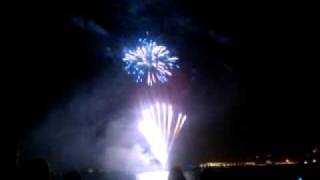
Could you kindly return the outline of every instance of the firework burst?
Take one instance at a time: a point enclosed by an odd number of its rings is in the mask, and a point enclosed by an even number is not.
[[[171,70],[179,67],[176,62],[177,62],[178,58],[174,56],[170,56],[170,52],[165,46],[159,45],[154,41],[144,38],[139,40],[139,44],[135,50],[130,50],[126,51],[122,60],[125,62],[125,70],[129,73],[127,74],[134,76],[137,83],[146,82],[150,86],[158,82],[164,83],[168,81],[168,76],[172,76]]]

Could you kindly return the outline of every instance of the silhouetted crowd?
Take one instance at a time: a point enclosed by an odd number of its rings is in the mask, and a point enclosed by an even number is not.
[[[80,180],[82,179],[81,174],[77,171],[71,171],[64,174],[60,177],[53,177],[52,173],[50,171],[48,164],[45,160],[41,159],[36,159],[24,163],[20,165],[17,169],[16,178],[22,180],[52,180],[56,179],[69,180]],[[183,172],[180,167],[175,167],[173,168],[172,168],[169,174],[169,180],[186,180],[186,179],[183,174]],[[116,173],[117,174],[110,175],[111,177],[105,179],[120,180],[135,180],[135,176],[127,177],[129,176],[120,175]],[[97,180],[95,179],[91,178],[93,179],[91,180]]]
[[[316,180],[320,179],[319,166],[283,166],[279,167],[275,166],[268,167],[264,167],[224,168],[217,168],[197,169],[193,170],[194,176],[191,180],[213,180],[237,179],[256,180],[256,179],[263,180],[267,180],[272,179],[276,180],[289,179],[305,179]],[[55,174],[50,171],[48,164],[45,160],[41,159],[37,159],[25,162],[20,164],[17,168],[16,179],[25,180],[136,180],[135,175],[126,174],[122,172],[102,173],[103,174],[95,173],[81,173],[78,171],[70,171],[63,174]],[[181,168],[179,167],[173,167],[170,171],[168,180],[187,180]]]
[[[46,161],[42,159],[37,159],[29,161],[28,161],[22,164],[18,167],[17,168],[16,179],[33,180],[52,180],[53,178],[48,165]],[[72,171],[65,173],[62,177],[63,180],[81,180],[81,177],[79,172],[75,171]]]

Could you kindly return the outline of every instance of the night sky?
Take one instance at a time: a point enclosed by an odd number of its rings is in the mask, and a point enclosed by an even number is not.
[[[184,163],[189,162],[196,163],[208,160],[236,160],[261,154],[296,154],[303,153],[320,144],[319,138],[317,105],[319,101],[318,70],[316,63],[320,56],[315,52],[319,48],[312,10],[305,14],[303,6],[286,4],[216,3],[188,1],[128,0],[97,0],[85,1],[71,1],[25,2],[14,9],[9,28],[14,37],[10,44],[13,48],[11,55],[12,68],[7,75],[10,79],[10,127],[14,128],[10,134],[14,148],[27,149],[24,156],[36,156],[38,151],[32,149],[42,144],[35,145],[26,138],[40,127],[51,123],[50,119],[57,109],[62,109],[71,102],[77,107],[84,101],[91,104],[72,113],[95,114],[105,125],[116,115],[128,110],[146,96],[150,89],[143,84],[136,84],[121,68],[122,49],[132,43],[147,31],[160,42],[167,45],[180,60],[181,69],[171,78],[169,83],[155,86],[150,90],[171,101],[179,108],[188,113],[189,119],[177,143],[175,151],[178,161]],[[87,121],[83,115],[80,123],[91,124],[99,121]],[[64,117],[54,126],[65,126]],[[92,133],[99,139],[100,130],[94,129]],[[93,101],[87,102],[86,97],[93,97]],[[80,101],[75,100],[81,95]]]

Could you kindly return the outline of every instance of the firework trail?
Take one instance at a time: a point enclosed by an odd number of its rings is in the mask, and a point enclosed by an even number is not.
[[[180,132],[186,120],[187,116],[181,113],[175,114],[170,104],[163,104],[157,103],[143,110],[142,115],[142,119],[139,123],[139,129],[145,138],[149,145],[152,153],[161,164],[163,168],[167,168],[169,153],[172,147],[177,136]]]

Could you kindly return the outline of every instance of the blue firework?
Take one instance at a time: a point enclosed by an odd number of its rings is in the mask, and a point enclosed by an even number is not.
[[[158,82],[164,83],[168,81],[168,76],[172,76],[171,70],[179,67],[177,64],[178,57],[170,56],[170,52],[164,45],[159,45],[154,41],[144,38],[139,40],[139,45],[133,50],[129,50],[125,52],[123,60],[125,63],[125,70],[131,75],[135,78],[136,82],[146,82],[150,86]]]

